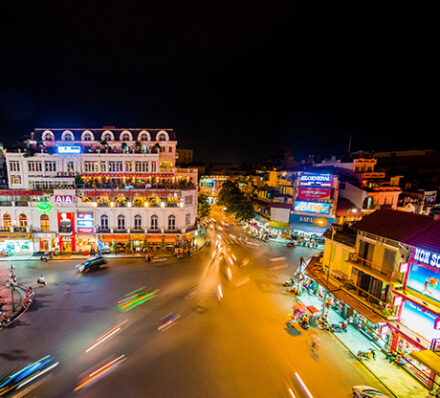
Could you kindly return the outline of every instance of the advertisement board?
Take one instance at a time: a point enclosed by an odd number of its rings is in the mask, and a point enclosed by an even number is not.
[[[290,216],[290,223],[294,224],[295,223],[300,223],[314,225],[321,227],[326,228],[333,223],[334,223],[335,217],[333,216],[318,216],[304,215],[296,214],[292,213]]]
[[[81,146],[58,146],[57,148],[57,152],[60,154],[80,154],[81,152]]]
[[[436,301],[440,302],[440,273],[427,267],[424,267],[415,263],[411,263],[407,279],[407,287],[408,287]]]
[[[78,212],[77,215],[77,227],[78,233],[88,233],[86,234],[94,233],[94,220],[93,213],[89,212]]]
[[[55,203],[58,204],[72,204],[74,203],[74,199],[73,195],[55,195]]]
[[[72,233],[74,230],[74,213],[68,213],[62,212],[64,213],[58,213],[57,215],[59,232],[62,233]]]
[[[331,187],[333,182],[333,175],[329,174],[306,173],[304,173],[300,175],[299,180],[299,186],[304,187],[304,186],[308,187],[312,186],[325,187]]]
[[[440,253],[432,252],[424,249],[416,248],[415,247],[414,254],[414,260],[415,260],[421,263],[433,266],[433,267],[440,268]]]
[[[421,335],[429,341],[435,338],[440,338],[440,330],[436,330],[435,328],[438,318],[435,314],[416,304],[406,299],[402,307],[401,318],[401,322],[403,323],[415,332]]]
[[[315,213],[324,214],[329,214],[331,205],[330,203],[311,202],[309,201],[295,201],[294,211],[298,211]]]
[[[300,199],[320,199],[324,200],[332,198],[331,197],[331,189],[321,188],[299,188],[297,198]]]

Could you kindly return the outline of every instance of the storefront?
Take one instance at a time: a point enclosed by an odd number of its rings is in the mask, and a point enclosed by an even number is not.
[[[292,232],[292,235],[296,237],[316,238],[321,237],[324,233],[335,220],[335,216],[308,215],[299,214],[291,213],[290,217],[290,221],[289,228]]]
[[[76,238],[77,251],[85,253],[89,253],[92,250],[96,250],[97,248],[97,240],[95,235],[91,234],[78,234],[77,233]]]
[[[35,233],[33,234],[34,242],[34,249],[35,251],[39,251],[48,252],[53,251],[57,248],[56,241],[56,235],[53,233]]]
[[[0,253],[4,253],[5,255],[24,254],[29,254],[34,252],[34,249],[31,234],[15,233],[8,233],[0,236]]]

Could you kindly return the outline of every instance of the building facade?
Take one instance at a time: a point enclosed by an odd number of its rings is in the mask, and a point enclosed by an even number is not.
[[[193,238],[196,222],[197,196],[197,170],[175,168],[177,142],[173,130],[103,128],[99,129],[35,129],[25,142],[24,149],[5,153],[9,189],[0,191],[0,216],[2,224],[1,250],[8,253],[21,253],[45,250],[58,250],[62,252],[78,252],[92,249],[113,250],[128,248],[138,251],[149,246],[164,246],[188,242]]]

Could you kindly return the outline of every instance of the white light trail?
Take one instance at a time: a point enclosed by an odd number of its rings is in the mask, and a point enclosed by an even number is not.
[[[309,398],[313,398],[312,394],[310,392],[303,381],[302,380],[297,372],[295,372],[295,378],[298,382],[305,393]]]

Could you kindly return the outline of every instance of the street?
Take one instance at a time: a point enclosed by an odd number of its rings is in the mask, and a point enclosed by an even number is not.
[[[43,274],[49,285],[44,288],[35,288],[36,298],[30,310],[9,328],[1,331],[0,368],[2,374],[50,354],[61,364],[44,379],[15,396],[44,397],[70,397],[77,387],[79,397],[307,397],[299,380],[306,386],[310,397],[350,397],[352,385],[367,384],[387,393],[383,386],[354,358],[342,346],[332,334],[317,329],[288,331],[285,324],[292,300],[279,284],[293,274],[299,263],[299,257],[309,258],[319,250],[299,247],[292,249],[277,241],[263,242],[251,237],[239,226],[228,226],[208,231],[211,246],[190,257],[147,263],[142,259],[112,259],[103,269],[85,274],[76,273],[74,261],[15,262],[18,281],[25,286],[35,286],[36,277]],[[115,303],[117,299],[139,288],[160,290],[154,297],[126,312],[117,311]],[[123,355],[123,360],[99,377],[85,383],[83,376],[89,376],[102,365]],[[312,334],[319,335],[321,344],[314,354],[310,347]],[[178,319],[158,331],[168,315],[179,313]],[[113,330],[118,330],[87,352],[98,339]],[[8,262],[1,262],[1,278],[6,279]],[[71,295],[65,295],[66,284],[70,285]],[[216,212],[217,226],[223,216]],[[215,241],[221,241],[222,255]]]

